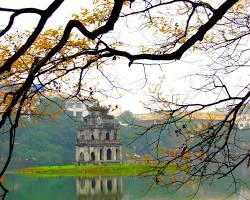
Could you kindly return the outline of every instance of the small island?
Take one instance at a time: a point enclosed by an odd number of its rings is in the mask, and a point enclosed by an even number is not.
[[[144,163],[128,163],[126,164],[108,164],[96,165],[92,164],[88,165],[73,165],[55,166],[51,166],[31,167],[18,170],[17,169],[17,173],[20,174],[30,176],[80,176],[84,177],[103,176],[141,176],[156,175],[159,173],[159,169],[162,169],[163,165]],[[176,171],[176,166],[172,165],[165,168],[164,173],[170,173]]]
[[[83,102],[80,106],[78,101],[72,101],[66,104],[65,109],[78,114],[78,119],[75,149],[75,163],[72,165],[66,165],[48,166],[30,167],[17,170],[17,173],[30,176],[81,176],[85,177],[102,176],[136,176],[140,175],[144,176],[151,175],[157,175],[163,166],[152,162],[142,160],[136,163],[123,163],[122,156],[122,143],[118,136],[117,131],[120,126],[118,121],[113,116],[108,114],[109,108],[101,105],[97,102],[95,102],[89,106],[84,109]],[[173,165],[165,168],[164,172],[173,172],[177,168]],[[77,115],[72,115],[76,117]]]

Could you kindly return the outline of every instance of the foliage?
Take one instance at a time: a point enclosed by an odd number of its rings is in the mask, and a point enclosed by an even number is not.
[[[66,163],[72,163],[74,160],[74,148],[76,131],[75,122],[68,116],[61,112],[59,108],[53,103],[47,100],[43,100],[43,103],[39,105],[38,112],[48,113],[38,117],[36,116],[30,118],[24,117],[21,120],[22,127],[18,128],[16,134],[16,146],[13,153],[14,155],[13,163],[12,167],[16,168],[16,167],[24,165]],[[2,138],[2,151],[1,158],[8,154],[8,139],[3,137]],[[58,99],[52,99],[58,104],[62,104],[62,100]]]
[[[23,120],[21,121],[25,126],[17,129],[16,145],[13,154],[13,164],[10,166],[16,168],[23,166],[45,164],[67,164],[75,162],[75,151],[74,147],[76,138],[76,122],[63,113],[60,113],[58,117],[54,120],[47,117],[40,119]],[[121,122],[126,123],[130,122],[131,126],[122,126],[118,129],[118,133],[123,145],[123,157],[125,162],[130,159],[135,161],[139,159],[132,155],[137,154],[142,157],[138,160],[143,160],[147,156],[151,155],[151,161],[153,156],[150,145],[152,141],[157,141],[158,136],[157,131],[155,135],[153,130],[148,133],[146,137],[139,135],[144,131],[144,127],[139,127],[133,126],[135,120],[131,112],[126,111],[117,117]],[[169,140],[169,128],[162,138],[159,145],[166,148],[171,148],[176,142],[173,136]],[[8,153],[8,138],[2,138],[2,157]],[[48,113],[53,113],[52,110],[57,110],[56,106],[52,104],[49,108]],[[150,126],[151,123],[147,123],[143,125]],[[61,100],[57,100],[58,104]]]
[[[122,123],[133,124],[133,123],[135,120],[133,116],[133,113],[127,110],[127,111],[122,112],[118,117],[118,118]]]
[[[92,106],[87,109],[90,111],[98,111],[102,113],[107,113],[110,109],[110,107],[102,106],[98,103],[97,104]]]
[[[189,172],[191,177],[196,176],[203,178],[212,177],[217,174],[222,174],[222,177],[232,174],[235,169],[250,158],[249,150],[245,150],[237,157],[231,155],[231,144],[237,133],[234,128],[238,115],[245,114],[246,108],[250,98],[249,83],[236,87],[236,91],[231,92],[223,79],[243,67],[249,66],[249,49],[247,44],[249,35],[249,7],[249,0],[198,1],[186,0],[171,1],[165,0],[161,1],[157,0],[150,1],[138,0],[123,1],[123,0],[108,1],[97,0],[91,1],[91,6],[84,7],[79,14],[74,14],[65,27],[43,30],[49,19],[61,6],[65,2],[61,0],[54,0],[46,9],[24,7],[18,8],[0,7],[1,13],[8,13],[7,24],[3,26],[0,32],[0,58],[1,62],[0,73],[1,77],[0,96],[1,117],[0,126],[4,133],[9,133],[8,156],[0,174],[1,177],[9,165],[14,147],[16,135],[16,128],[21,125],[20,120],[21,116],[35,116],[40,117],[49,116],[55,121],[56,117],[61,111],[56,111],[52,114],[41,112],[36,105],[40,98],[56,95],[67,99],[88,96],[98,93],[108,97],[120,92],[121,87],[119,81],[105,73],[104,65],[110,67],[122,59],[126,60],[128,66],[143,67],[143,73],[147,84],[147,75],[145,67],[152,67],[156,65],[162,68],[171,62],[197,52],[212,57],[213,63],[209,66],[211,71],[200,74],[204,81],[201,87],[194,88],[200,93],[207,94],[216,94],[216,98],[207,103],[190,101],[176,97],[167,97],[159,90],[153,91],[151,112],[157,107],[161,110],[166,110],[171,113],[170,118],[158,126],[147,127],[141,135],[145,135],[149,131],[162,133],[168,125],[173,127],[180,120],[193,113],[229,105],[223,120],[214,124],[210,131],[206,126],[197,134],[199,138],[195,142],[187,139],[185,145],[185,151],[180,151],[178,156],[170,161],[180,163],[183,155],[195,149],[204,148],[207,156],[205,160],[199,163],[193,162]],[[25,14],[40,16],[33,30],[13,32],[15,19]],[[94,71],[103,77],[109,85],[109,91],[101,87],[104,85],[92,78],[94,87],[90,87],[85,79],[89,71]],[[211,173],[206,167],[216,161],[218,165],[216,170]],[[222,152],[226,159],[218,163],[218,156]],[[177,133],[184,132],[189,129],[177,127]],[[130,43],[133,36],[137,41],[132,41],[133,47]],[[132,36],[127,37],[131,32],[136,33]],[[157,141],[161,140],[160,133]],[[42,87],[35,87],[38,83]],[[233,145],[238,147],[237,141]],[[136,26],[136,31],[132,30]]]

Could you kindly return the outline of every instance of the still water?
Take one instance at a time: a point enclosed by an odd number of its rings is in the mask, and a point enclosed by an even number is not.
[[[199,193],[195,197],[191,196],[196,190],[195,185],[190,184],[178,192],[171,192],[169,187],[161,187],[154,185],[150,187],[153,183],[153,179],[148,177],[94,177],[90,178],[76,177],[29,177],[18,175],[7,175],[4,180],[4,184],[8,187],[9,191],[5,200],[138,200],[181,200],[190,199],[213,200],[223,199],[240,200],[250,199],[250,189],[242,186],[239,186],[237,195],[233,195],[229,197],[230,191],[228,187],[227,181],[216,183],[209,185],[203,186],[199,189]]]

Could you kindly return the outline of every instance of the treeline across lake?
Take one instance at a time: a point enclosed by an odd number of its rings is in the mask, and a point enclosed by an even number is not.
[[[77,124],[80,122],[70,117],[59,109],[56,105],[52,104],[47,110],[41,107],[41,111],[52,113],[51,117],[41,117],[35,120],[31,117],[31,119],[23,118],[21,122],[21,126],[17,129],[15,145],[11,165],[15,167],[35,165],[51,165],[74,164],[75,160],[75,149]],[[171,156],[173,152],[182,147],[183,137],[177,128],[169,125],[163,128],[159,127],[151,128],[146,132],[148,126],[152,125],[152,122],[139,121],[134,119],[132,112],[126,111],[116,118],[121,124],[118,135],[122,142],[122,150],[124,162],[131,161],[140,161],[153,159],[157,156],[167,154]],[[8,133],[1,134],[0,155],[2,165],[6,159],[8,152]],[[249,130],[237,130],[241,132],[241,138],[246,141],[250,141],[249,134]],[[189,122],[183,120],[179,125],[179,127],[185,127],[190,126]],[[63,105],[63,103],[58,100],[56,101]]]
[[[62,111],[55,105],[51,104],[51,106],[46,105],[46,110],[42,104],[41,108],[42,112],[48,112],[53,114],[49,118],[48,116],[36,118],[36,119],[31,116],[30,118],[23,118],[20,123],[20,127],[17,128],[15,145],[12,157],[11,166],[13,167],[37,165],[73,164],[75,161],[75,149],[77,125],[80,121],[72,118]],[[126,163],[126,159],[137,159],[139,154],[140,156],[149,154],[149,149],[144,148],[148,146],[148,142],[153,140],[153,136],[145,137],[146,136],[137,137],[145,130],[131,125],[134,123],[138,123],[134,120],[132,112],[126,111],[116,118],[122,124],[118,132],[118,136],[121,140],[123,145],[123,157]],[[6,133],[1,135],[0,156],[1,163],[3,164],[6,159],[8,152],[8,133]],[[56,101],[63,106],[63,102]],[[168,140],[162,140],[163,144]]]

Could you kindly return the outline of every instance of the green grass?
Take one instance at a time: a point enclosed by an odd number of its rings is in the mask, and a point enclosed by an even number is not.
[[[131,163],[127,164],[114,164],[92,165],[73,165],[53,166],[49,166],[31,167],[17,170],[18,175],[19,174],[31,176],[83,176],[87,177],[98,176],[129,176],[148,175],[152,175],[157,174],[158,169],[162,167],[162,165],[142,163]],[[165,172],[174,172],[177,168],[173,166],[170,166],[165,169]]]

